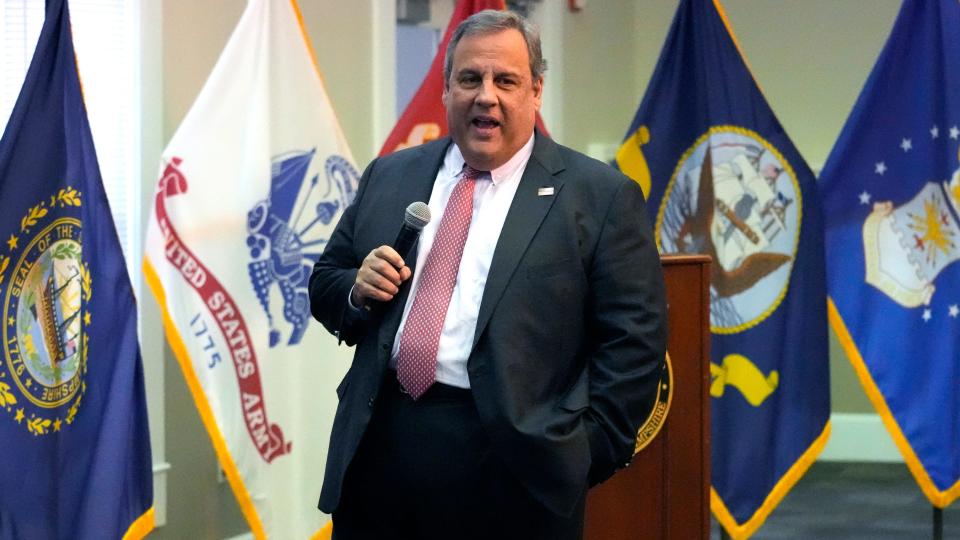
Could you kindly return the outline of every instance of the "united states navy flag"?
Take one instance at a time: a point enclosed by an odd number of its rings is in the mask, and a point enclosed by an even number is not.
[[[923,492],[935,506],[946,507],[960,495],[960,265],[954,264],[960,256],[960,95],[960,3],[954,0],[932,1],[905,0],[892,32],[821,174],[825,216],[830,321],[868,394]]]
[[[713,257],[710,294],[712,430],[712,511],[734,538],[750,537],[807,469],[824,446],[829,433],[829,379],[822,221],[814,178],[766,102],[742,56],[720,4],[709,0],[682,0],[651,81],[617,156],[617,165],[642,185],[655,219],[655,236],[662,253],[706,253]]]
[[[49,0],[46,18],[27,76],[0,143],[0,331],[3,358],[0,364],[0,538],[88,539],[144,537],[153,527],[151,460],[134,298],[100,176],[77,71],[67,6],[64,0]]]

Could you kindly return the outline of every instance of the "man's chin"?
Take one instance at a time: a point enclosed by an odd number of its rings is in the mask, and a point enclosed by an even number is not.
[[[479,142],[474,140],[460,147],[462,153],[466,162],[472,166],[482,170],[491,170],[497,166],[496,161],[502,149],[501,145],[483,141]]]

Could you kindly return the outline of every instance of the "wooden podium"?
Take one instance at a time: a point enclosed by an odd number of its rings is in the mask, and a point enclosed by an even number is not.
[[[709,303],[710,257],[698,256],[663,256],[662,261],[668,297],[668,351],[672,372],[672,399],[667,417],[658,435],[634,457],[632,464],[589,492],[585,520],[584,540],[671,539],[708,539],[710,534],[709,504],[710,468],[709,362],[710,356]]]

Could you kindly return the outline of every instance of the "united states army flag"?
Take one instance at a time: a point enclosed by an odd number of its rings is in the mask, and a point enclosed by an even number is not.
[[[335,341],[310,320],[307,279],[338,219],[353,197],[359,176],[327,96],[300,14],[293,0],[251,0],[201,92],[163,154],[146,242],[145,273],[164,314],[165,330],[227,478],[256,538],[307,538],[317,533],[328,519],[316,509],[336,399],[335,388],[349,364],[349,349],[337,349]]]

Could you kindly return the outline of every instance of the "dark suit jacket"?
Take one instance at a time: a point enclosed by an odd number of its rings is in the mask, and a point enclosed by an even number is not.
[[[468,372],[476,407],[496,453],[539,501],[556,513],[569,516],[586,488],[608,477],[632,458],[637,429],[652,408],[665,351],[666,310],[661,268],[639,186],[613,168],[560,145],[537,132],[533,153],[523,174],[497,244],[482,299]],[[354,203],[346,210],[309,281],[312,314],[344,342],[357,345],[353,364],[337,390],[340,401],[334,422],[319,509],[332,513],[338,505],[343,477],[370,420],[409,289],[409,281],[381,312],[362,320],[346,303],[360,263],[373,248],[393,242],[409,203],[427,200],[451,139],[446,138],[374,160],[363,173]],[[413,249],[405,262],[416,270]],[[538,195],[539,188],[553,188],[553,195]]]

